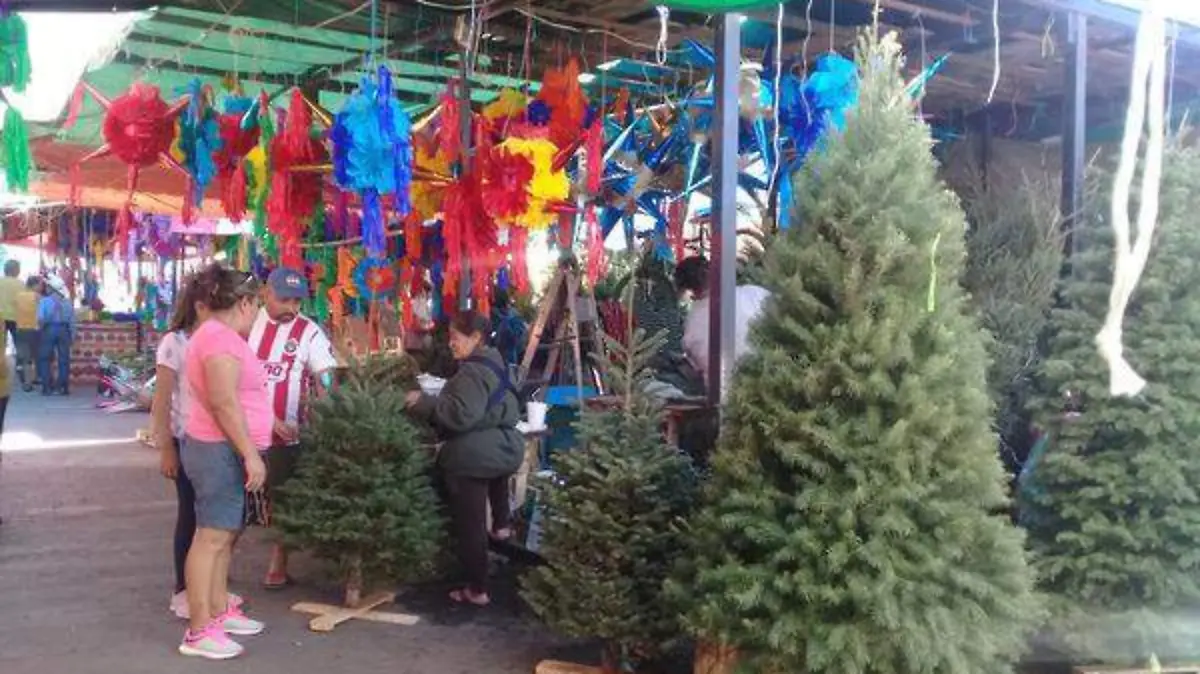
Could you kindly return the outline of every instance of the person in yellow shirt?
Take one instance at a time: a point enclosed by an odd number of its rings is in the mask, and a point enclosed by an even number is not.
[[[0,320],[3,320],[5,329],[11,336],[15,337],[16,327],[16,298],[24,288],[22,283],[19,279],[20,271],[20,263],[16,260],[8,260],[4,265],[4,275],[0,280]]]
[[[38,304],[43,292],[41,277],[30,276],[16,300],[16,331],[14,344],[16,353],[16,372],[23,389],[28,393],[38,384],[35,372],[39,333],[37,315]],[[27,380],[27,370],[31,381]]]

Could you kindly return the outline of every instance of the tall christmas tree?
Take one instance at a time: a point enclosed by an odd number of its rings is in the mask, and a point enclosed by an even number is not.
[[[276,521],[288,543],[335,564],[346,583],[346,604],[355,606],[366,584],[417,580],[429,574],[440,551],[443,528],[438,501],[431,480],[430,453],[422,441],[422,433],[406,418],[404,393],[408,389],[393,383],[407,380],[412,366],[406,362],[375,358],[359,364],[349,378],[330,393],[313,403],[310,423],[304,431],[305,450],[295,477],[284,486],[277,506]]]
[[[1036,410],[1051,439],[1045,458],[1028,468],[1022,489],[1022,520],[1027,525],[1042,587],[1055,598],[1056,619],[1053,623],[1078,658],[1144,663],[1153,653],[1165,660],[1200,659],[1195,616],[1200,607],[1200,400],[1200,276],[1200,232],[1194,222],[1200,210],[1200,152],[1176,141],[1168,148],[1164,160],[1159,219],[1148,263],[1126,314],[1124,338],[1125,355],[1150,386],[1137,398],[1113,398],[1108,391],[1108,369],[1096,350],[1095,339],[1107,311],[1114,261],[1107,194],[1093,201],[1086,228],[1078,234],[1085,248],[1073,259],[1073,276],[1063,287],[1064,308],[1053,312],[1050,351],[1041,369]]]
[[[866,38],[859,44],[860,102],[842,130],[810,157],[796,185],[803,225],[778,235],[767,254],[765,282],[774,297],[750,333],[757,352],[739,362],[703,507],[692,523],[692,562],[672,585],[674,596],[689,603],[688,624],[701,640],[738,649],[746,671],[821,674],[1001,673],[1009,671],[1038,612],[1021,534],[1005,513],[1005,481],[990,423],[984,338],[959,284],[964,254],[964,217],[955,198],[937,181],[929,131],[918,118],[902,79],[899,46],[890,38]]]
[[[609,340],[610,358],[603,363],[608,382],[624,397],[618,409],[584,412],[577,427],[581,448],[555,456],[555,482],[544,486],[546,515],[540,550],[548,564],[531,570],[522,580],[522,596],[541,619],[563,635],[604,640],[606,672],[651,656],[681,632],[677,612],[663,600],[663,584],[684,541],[678,524],[692,511],[697,487],[689,460],[664,442],[661,430],[662,406],[641,391],[649,379],[647,362],[661,346],[662,338],[645,340],[637,330],[628,346]]]

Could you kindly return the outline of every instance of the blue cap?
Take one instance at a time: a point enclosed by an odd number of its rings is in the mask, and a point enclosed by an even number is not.
[[[277,298],[282,300],[307,299],[309,295],[307,280],[303,274],[290,268],[278,267],[269,274],[267,282],[270,288]]]

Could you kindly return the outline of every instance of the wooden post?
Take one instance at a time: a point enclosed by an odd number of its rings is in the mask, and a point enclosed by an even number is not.
[[[349,608],[356,608],[361,604],[363,584],[363,576],[361,560],[357,555],[351,562],[346,584],[344,602],[345,606]]]

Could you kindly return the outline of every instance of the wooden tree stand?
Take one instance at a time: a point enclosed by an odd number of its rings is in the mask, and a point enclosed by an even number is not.
[[[1196,664],[1172,664],[1172,666],[1153,669],[1146,667],[1076,667],[1071,670],[1076,674],[1200,674],[1200,666]]]
[[[379,592],[362,599],[362,572],[358,565],[354,564],[347,582],[344,606],[305,602],[296,603],[290,609],[303,614],[317,615],[309,623],[310,630],[317,632],[331,632],[339,625],[350,620],[363,620],[394,625],[413,626],[419,622],[419,616],[407,614],[375,611],[381,606],[395,602],[396,592]]]
[[[738,652],[735,648],[705,641],[701,641],[696,645],[694,657],[693,674],[733,674],[739,663]]]
[[[548,660],[537,663],[535,670],[535,674],[604,674],[605,670],[599,667],[595,667],[560,661]]]

